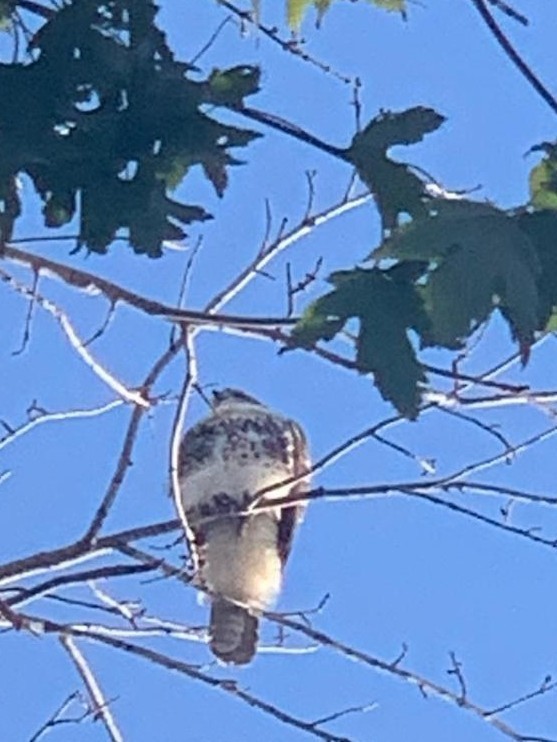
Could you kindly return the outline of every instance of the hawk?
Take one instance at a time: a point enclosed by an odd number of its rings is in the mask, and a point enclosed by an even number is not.
[[[215,393],[212,413],[186,432],[180,447],[179,466],[180,500],[178,506],[193,560],[196,582],[211,595],[210,647],[214,655],[223,662],[240,665],[249,663],[255,655],[258,637],[258,612],[270,606],[280,591],[283,570],[291,549],[294,532],[306,508],[303,503],[247,512],[261,490],[282,483],[265,495],[265,503],[271,505],[274,499],[288,496],[294,500],[308,489],[310,464],[305,434],[297,423],[271,410],[259,401],[240,390],[225,389]]]

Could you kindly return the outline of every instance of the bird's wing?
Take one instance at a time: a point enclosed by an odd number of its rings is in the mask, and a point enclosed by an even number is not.
[[[197,573],[202,566],[203,558],[203,550],[206,540],[206,535],[202,520],[197,517],[197,508],[186,508],[183,498],[183,491],[184,483],[188,477],[203,467],[206,459],[209,454],[209,443],[211,439],[211,430],[210,419],[207,418],[189,429],[185,434],[180,445],[178,476],[181,484],[181,490],[179,500],[176,504],[186,539],[194,571]]]
[[[309,473],[311,465],[306,437],[302,429],[296,422],[288,420],[287,426],[293,442],[292,459],[292,476],[297,477],[307,473],[305,477],[294,483],[289,491],[289,496],[294,500],[309,489]],[[296,527],[301,521],[306,507],[306,503],[300,503],[289,507],[282,507],[280,516],[278,532],[278,547],[281,561],[284,568],[292,546],[293,538]]]

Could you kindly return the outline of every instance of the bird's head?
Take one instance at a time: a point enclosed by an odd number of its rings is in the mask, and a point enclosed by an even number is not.
[[[252,406],[261,407],[265,407],[260,401],[239,389],[226,388],[220,391],[213,391],[213,407],[216,412],[221,412],[226,409],[232,409],[238,407]]]

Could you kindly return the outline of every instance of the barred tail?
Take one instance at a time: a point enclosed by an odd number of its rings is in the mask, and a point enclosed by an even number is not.
[[[249,663],[255,655],[258,637],[258,619],[249,613],[247,609],[232,603],[221,597],[214,597],[211,604],[210,625],[210,647],[215,656],[223,662],[240,665]]]

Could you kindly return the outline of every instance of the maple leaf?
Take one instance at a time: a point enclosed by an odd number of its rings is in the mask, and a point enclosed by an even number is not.
[[[459,349],[472,332],[487,319],[493,310],[498,308],[510,325],[513,337],[519,342],[523,363],[527,360],[529,349],[539,324],[539,304],[538,281],[540,274],[540,262],[530,238],[513,217],[489,204],[462,200],[436,202],[436,210],[428,218],[417,220],[395,232],[374,254],[376,258],[388,257],[403,261],[427,260],[430,264],[426,279],[421,290],[426,310],[431,320],[432,334],[429,344]]]
[[[360,371],[373,373],[376,385],[384,399],[391,401],[398,410],[409,418],[417,417],[421,397],[420,386],[425,380],[425,375],[417,359],[408,335],[410,329],[421,331],[427,322],[420,298],[412,282],[399,265],[387,270],[357,268],[353,270],[333,273],[328,280],[334,287],[333,291],[319,298],[308,307],[291,333],[292,345],[312,349],[320,340],[329,341],[338,333],[351,318],[357,318],[359,326],[355,342],[355,366]]]

